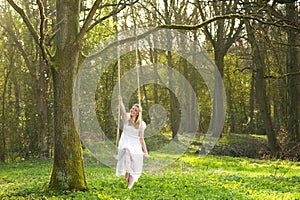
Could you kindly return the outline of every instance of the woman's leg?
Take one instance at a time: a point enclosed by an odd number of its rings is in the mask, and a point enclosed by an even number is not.
[[[129,176],[129,180],[128,189],[132,189],[132,188],[134,184],[133,178],[130,174]]]
[[[125,176],[125,181],[128,182],[129,182],[129,179],[130,175],[127,171],[126,173]]]

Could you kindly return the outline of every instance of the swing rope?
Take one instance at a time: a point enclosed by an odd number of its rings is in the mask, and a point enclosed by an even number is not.
[[[118,92],[119,96],[121,95],[121,91],[120,78],[121,74],[120,76],[121,71],[120,62],[120,46],[119,48],[120,44],[118,39],[117,55],[117,57],[118,61],[117,59],[118,75]],[[118,145],[120,137],[120,117],[121,113],[120,102],[118,102],[118,113],[117,130],[116,143],[116,147],[118,147]]]
[[[136,32],[136,28],[135,31],[134,31],[136,39],[135,40],[135,56],[136,60],[135,60],[137,80],[138,94],[138,103],[141,107],[141,94],[140,89],[139,70],[139,65],[138,46],[138,41]],[[118,85],[119,95],[121,95],[121,90],[120,79],[121,70],[120,51],[120,44],[118,39],[117,57],[118,61],[117,60],[118,74]],[[120,137],[120,117],[121,113],[120,102],[118,104],[118,117],[117,128],[116,145],[118,148],[118,145]],[[141,127],[142,117],[142,113],[140,113],[140,125]]]
[[[135,48],[136,64],[136,71],[137,79],[138,95],[138,103],[141,107],[141,96],[140,87],[139,72],[139,62],[138,47],[138,43],[136,29],[135,30],[135,38],[136,36],[135,43]],[[142,117],[141,115],[140,119]],[[141,112],[140,114],[142,114]]]

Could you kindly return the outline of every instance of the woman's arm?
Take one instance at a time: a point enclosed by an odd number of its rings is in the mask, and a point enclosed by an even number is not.
[[[123,121],[126,120],[126,111],[122,98],[123,97],[119,95],[118,98],[119,101],[121,114]]]
[[[144,138],[144,128],[141,127],[140,129],[140,133],[139,137],[140,135],[139,139],[144,153],[144,157],[148,157],[148,153],[146,144]]]

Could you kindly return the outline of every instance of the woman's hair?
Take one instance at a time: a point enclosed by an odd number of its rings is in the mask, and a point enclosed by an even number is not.
[[[142,114],[142,107],[138,104],[134,104],[133,107],[137,107],[138,109],[138,113],[136,118],[134,122],[131,118],[131,116],[128,120],[128,125],[132,125],[133,126],[137,129],[138,129],[142,120],[141,117],[142,117],[141,112]]]

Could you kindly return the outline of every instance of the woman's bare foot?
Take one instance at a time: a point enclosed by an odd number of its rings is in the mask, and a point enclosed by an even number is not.
[[[128,182],[129,182],[129,179],[130,175],[127,171],[126,173],[125,176],[125,181]]]
[[[129,176],[129,180],[128,189],[132,189],[132,188],[134,184],[133,178],[130,174]]]

